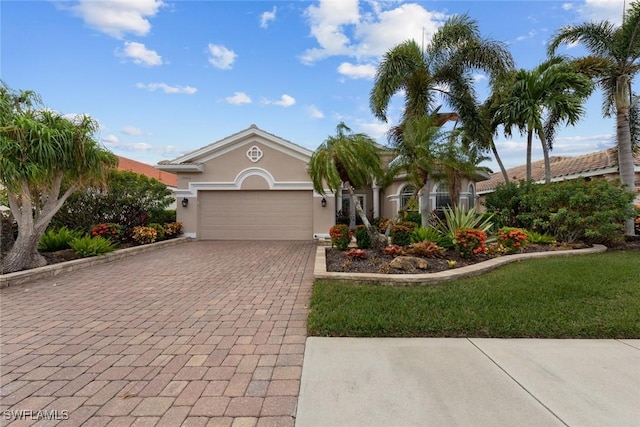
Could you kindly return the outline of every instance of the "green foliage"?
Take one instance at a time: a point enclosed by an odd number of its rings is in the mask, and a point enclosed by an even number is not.
[[[351,232],[346,224],[338,224],[331,227],[330,230],[330,235],[332,246],[336,247],[339,250],[343,251],[347,249],[352,237]]]
[[[151,223],[147,226],[156,230],[156,240],[160,241],[165,239],[165,228],[163,225],[156,223]]]
[[[392,244],[405,247],[411,243],[411,235],[413,231],[416,227],[416,223],[404,221],[400,221],[392,226],[390,235]]]
[[[133,229],[132,240],[139,245],[150,244],[155,242],[157,238],[157,231],[155,228],[143,226],[138,226]]]
[[[423,242],[414,243],[410,244],[407,250],[407,253],[417,256],[431,258],[441,257],[444,253],[445,249],[430,241],[421,241]]]
[[[442,236],[438,230],[433,227],[417,227],[412,231],[410,239],[411,243],[416,243],[425,241],[429,241],[437,243]]]
[[[565,242],[585,241],[591,243],[612,243],[622,238],[624,221],[635,216],[632,205],[633,193],[621,188],[618,183],[612,183],[603,179],[596,179],[587,181],[577,179],[568,181],[532,186],[530,191],[522,197],[523,211],[518,217],[519,222],[527,225],[525,228],[553,235],[558,241]]]
[[[116,249],[113,243],[107,238],[84,236],[83,237],[77,238],[70,242],[70,246],[76,253],[82,257],[89,257],[101,255],[111,252]]]
[[[421,225],[422,217],[421,218],[421,213],[417,211],[406,211],[404,214],[404,221],[411,222],[413,222],[418,227],[422,226]]]
[[[519,183],[509,183],[500,185],[491,193],[486,195],[484,204],[487,211],[492,214],[497,227],[501,228],[506,226],[522,228],[529,228],[522,224],[518,218],[520,214],[526,211],[526,208],[522,201],[524,196],[529,193],[535,184],[528,182],[522,181]]]
[[[371,237],[369,231],[364,225],[360,225],[356,227],[355,234],[356,242],[358,249],[370,249],[372,246],[371,241]]]
[[[485,244],[487,240],[487,236],[485,232],[479,229],[461,228],[456,231],[454,243],[454,249],[464,258],[470,258],[473,256],[486,252],[486,248]]]
[[[542,234],[534,231],[527,231],[527,239],[528,243],[533,244],[550,245],[556,243],[556,241],[554,237],[546,234]]]
[[[486,233],[493,227],[492,214],[487,215],[477,212],[473,209],[465,210],[459,206],[454,208],[446,208],[442,211],[445,217],[444,221],[437,217],[434,217],[435,225],[436,229],[444,236],[450,239],[451,241],[455,241],[456,232],[460,229],[478,229]]]
[[[71,248],[70,244],[73,240],[83,236],[82,232],[75,230],[70,230],[64,227],[57,230],[53,229],[48,229],[42,237],[38,245],[38,250],[41,252],[52,252]]]
[[[170,223],[176,223],[177,213],[175,209],[164,209],[160,210],[154,209],[148,213],[147,223],[156,223],[164,225]]]
[[[172,203],[174,199],[170,190],[163,184],[155,179],[129,171],[113,171],[108,177],[105,188],[93,187],[73,195],[54,217],[52,224],[76,229],[89,230],[94,224],[107,223],[116,223],[122,225],[125,236],[130,236],[134,227],[148,223],[150,218],[173,219],[172,211],[165,212],[165,208]]]

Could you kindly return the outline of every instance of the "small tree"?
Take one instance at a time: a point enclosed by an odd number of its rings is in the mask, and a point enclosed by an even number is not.
[[[47,261],[38,253],[37,246],[52,218],[70,195],[81,188],[102,180],[108,170],[116,166],[117,158],[94,140],[92,136],[97,129],[97,122],[87,116],[68,119],[52,111],[33,107],[41,105],[37,95],[28,91],[15,92],[2,83],[0,87],[0,183],[7,188],[9,206],[18,226],[18,236],[12,248],[0,264],[0,271],[7,273],[44,265]]]

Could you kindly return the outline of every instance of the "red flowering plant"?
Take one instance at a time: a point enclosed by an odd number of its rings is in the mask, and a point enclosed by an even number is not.
[[[524,230],[517,228],[508,227],[504,227],[498,230],[497,236],[498,244],[504,248],[507,253],[511,253],[523,250],[526,246],[528,238],[528,233]]]
[[[475,229],[461,228],[456,231],[454,243],[454,249],[464,258],[470,258],[473,256],[483,253],[487,250],[485,245],[487,238],[487,236],[485,232],[479,229]]]
[[[113,242],[118,242],[121,240],[123,232],[123,228],[121,225],[114,223],[103,223],[97,225],[92,228],[91,233],[92,237],[100,237],[107,238]]]
[[[398,245],[389,245],[385,247],[384,252],[387,255],[395,257],[405,255],[407,250],[403,247]]]
[[[338,224],[331,227],[329,235],[330,234],[332,246],[335,246],[338,250],[345,251],[350,243],[352,238],[352,234],[347,225],[343,224]]]
[[[366,259],[367,257],[367,253],[365,249],[352,248],[345,252],[345,256],[352,259]]]

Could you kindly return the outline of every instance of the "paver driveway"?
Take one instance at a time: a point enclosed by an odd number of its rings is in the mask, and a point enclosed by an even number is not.
[[[312,242],[218,242],[192,242],[137,255],[118,261],[88,268],[0,291],[1,382],[0,405],[3,425],[163,426],[293,426],[300,383],[315,246]],[[39,417],[69,418],[61,421],[34,421]]]

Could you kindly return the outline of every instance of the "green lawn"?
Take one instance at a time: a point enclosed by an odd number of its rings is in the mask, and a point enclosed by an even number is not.
[[[323,280],[314,284],[308,323],[309,335],[316,336],[393,337],[528,337],[551,338],[640,338],[640,251],[615,251],[600,254],[530,260],[507,265],[481,276],[430,286],[393,287],[380,285],[347,284]]]

